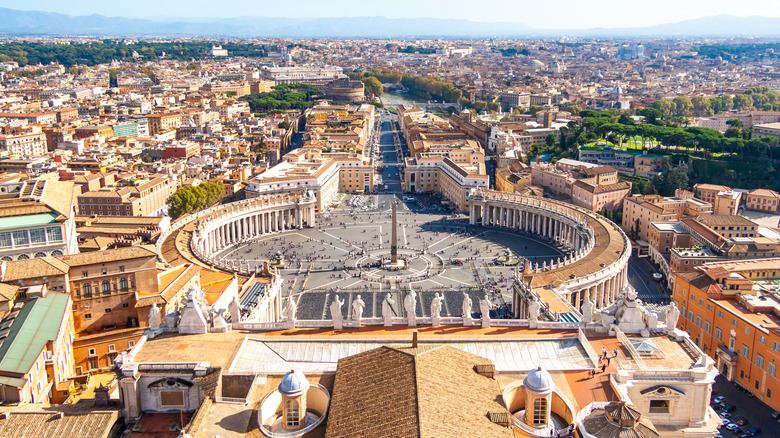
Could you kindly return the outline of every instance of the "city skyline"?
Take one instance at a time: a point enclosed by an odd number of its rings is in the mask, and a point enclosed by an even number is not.
[[[393,3],[394,8],[379,8],[368,10],[359,3],[349,0],[337,0],[324,4],[307,0],[300,2],[301,7],[290,9],[286,4],[266,2],[252,2],[245,0],[227,0],[216,5],[212,2],[197,0],[184,2],[177,0],[162,3],[142,0],[129,4],[77,0],[66,3],[50,0],[37,1],[33,4],[16,0],[0,1],[0,7],[29,11],[43,11],[74,15],[98,15],[159,20],[185,19],[191,21],[255,16],[260,17],[313,18],[377,16],[392,18],[419,18],[464,19],[479,22],[510,22],[530,25],[537,29],[582,29],[603,28],[607,29],[652,26],[726,14],[742,17],[751,16],[780,17],[780,3],[762,0],[743,2],[738,10],[734,10],[733,3],[720,0],[710,2],[694,1],[680,3],[667,0],[656,2],[653,8],[642,10],[640,14],[634,9],[626,10],[625,5],[613,0],[600,4],[597,9],[587,4],[566,0],[550,4],[513,2],[506,0],[488,0],[477,10],[473,10],[465,3],[435,1],[420,3],[403,0]]]

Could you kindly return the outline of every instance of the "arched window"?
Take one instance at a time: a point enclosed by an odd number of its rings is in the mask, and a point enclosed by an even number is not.
[[[59,250],[55,250],[51,252],[51,256],[59,256],[63,255],[63,252]]]
[[[121,291],[122,290],[126,290],[128,289],[128,285],[127,278],[123,277],[121,277],[119,283]]]
[[[17,257],[17,260],[28,260],[29,258],[29,256],[25,254],[22,254]]]
[[[547,402],[546,398],[536,398],[533,403],[533,423],[538,426],[547,424]]]
[[[111,291],[111,287],[109,281],[107,280],[103,280],[102,283],[102,292],[109,292]]]
[[[35,258],[41,258],[46,257],[46,254],[42,252],[39,252],[35,254]]]
[[[88,283],[84,283],[82,286],[83,295],[88,296],[90,296],[92,292],[91,291],[91,285]]]
[[[286,415],[285,420],[287,428],[297,428],[300,424],[299,405],[297,400],[290,399],[285,402],[285,411]]]

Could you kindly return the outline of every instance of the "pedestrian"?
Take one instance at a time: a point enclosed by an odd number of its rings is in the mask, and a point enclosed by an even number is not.
[[[614,351],[614,356],[615,358],[618,354],[618,350],[616,348]]]
[[[606,364],[602,364],[601,371],[603,373],[604,373],[606,368]]]
[[[607,356],[607,351],[605,347],[603,347],[602,350],[602,356],[605,357]]]

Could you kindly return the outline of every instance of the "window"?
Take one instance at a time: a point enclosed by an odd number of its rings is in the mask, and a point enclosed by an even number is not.
[[[767,388],[766,393],[767,398],[771,398],[771,389]]]
[[[11,235],[9,232],[2,232],[4,233],[0,233],[0,247],[10,247],[12,246]]]
[[[88,354],[91,356],[95,356],[96,354],[96,350],[94,348],[90,348],[88,351]]]
[[[741,355],[746,358],[749,358],[749,349],[747,345],[743,344],[741,350]]]
[[[771,349],[776,352],[778,352],[780,349],[780,344],[779,344],[775,341],[774,340],[771,344]]]
[[[286,412],[285,421],[287,428],[295,428],[299,427],[300,423],[299,405],[297,400],[290,399],[285,402],[285,414]]]
[[[757,390],[758,390],[760,385],[758,380],[755,380],[754,384],[754,388]]]
[[[702,324],[702,320],[700,316],[696,316],[696,318],[695,322],[696,326],[701,328]]]
[[[667,414],[670,412],[669,405],[669,400],[650,400],[650,408],[648,412],[658,414]]]
[[[745,328],[745,333],[748,334],[750,334],[750,328],[748,327]]]
[[[133,348],[135,344],[133,340],[129,340],[131,341],[128,341],[128,348]]]
[[[110,292],[111,290],[110,284],[108,280],[103,280],[102,283],[102,292]]]
[[[120,277],[119,286],[122,291],[123,289],[123,291],[128,289],[128,285],[127,278],[123,277],[121,279]]]
[[[732,319],[731,321],[731,325],[735,327],[739,326],[738,325],[737,321],[736,319]]]
[[[536,398],[533,403],[533,424],[537,426],[547,425],[547,400],[544,398]]]
[[[83,278],[87,278],[88,276],[88,271],[82,271],[82,276]]]
[[[710,324],[707,320],[706,322],[705,320],[703,329],[706,333],[710,333]]]
[[[115,345],[113,344],[109,344],[108,347],[108,351],[111,352],[115,351]]]
[[[91,285],[88,283],[84,283],[82,286],[83,295],[86,297],[92,296],[91,295]]]
[[[106,314],[111,313],[112,309],[110,308],[105,308],[104,311]]]
[[[122,308],[128,308],[129,306],[129,304],[127,303],[122,303]]]
[[[46,229],[47,236],[49,241],[62,241],[62,232],[60,227],[50,227]]]
[[[45,230],[43,229],[33,229],[31,230],[30,231],[30,239],[31,243],[35,244],[38,243],[45,243]]]
[[[767,373],[774,377],[776,374],[776,366],[774,362],[769,362],[767,366]]]
[[[762,344],[766,344],[766,338],[763,336],[759,336],[759,342]]]
[[[84,318],[85,320],[89,320],[91,319],[91,315],[90,313],[86,313],[85,315],[84,313]]]
[[[108,274],[107,273],[107,269],[106,268],[102,268],[101,270],[101,274],[104,275]]]
[[[757,366],[762,369],[763,369],[764,365],[764,359],[762,355],[758,354],[757,353],[756,360],[756,366]]]
[[[28,235],[27,230],[19,230],[13,232],[13,236],[14,244],[17,245],[25,245],[29,244],[29,239]]]
[[[691,321],[693,321],[694,317],[694,313],[693,312],[689,310],[688,313],[688,319]]]
[[[119,267],[119,271],[120,273],[124,273],[125,271],[125,267],[124,265],[120,265]]]
[[[719,318],[723,318],[724,316],[723,312],[719,310],[717,313],[717,314]]]
[[[744,379],[745,375],[744,370],[740,370],[740,378],[743,379]]]

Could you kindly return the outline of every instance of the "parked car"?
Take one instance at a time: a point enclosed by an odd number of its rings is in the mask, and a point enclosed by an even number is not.
[[[742,418],[736,422],[738,426],[744,426],[750,423],[748,419],[743,417],[744,418]]]
[[[729,423],[726,427],[728,430],[733,431],[737,430],[740,427],[735,423]]]
[[[761,432],[761,428],[757,427],[751,427],[748,431],[749,436],[753,437],[759,435]]]
[[[725,402],[725,397],[723,396],[718,396],[713,399],[714,403],[719,404],[721,404]]]
[[[733,405],[723,404],[721,408],[721,411],[724,412],[731,412],[735,410],[735,406]]]
[[[778,420],[776,419],[780,419],[780,412],[774,411],[771,415],[772,418]]]
[[[733,414],[731,414],[727,412],[722,412],[719,414],[722,419],[730,419],[732,415]]]

